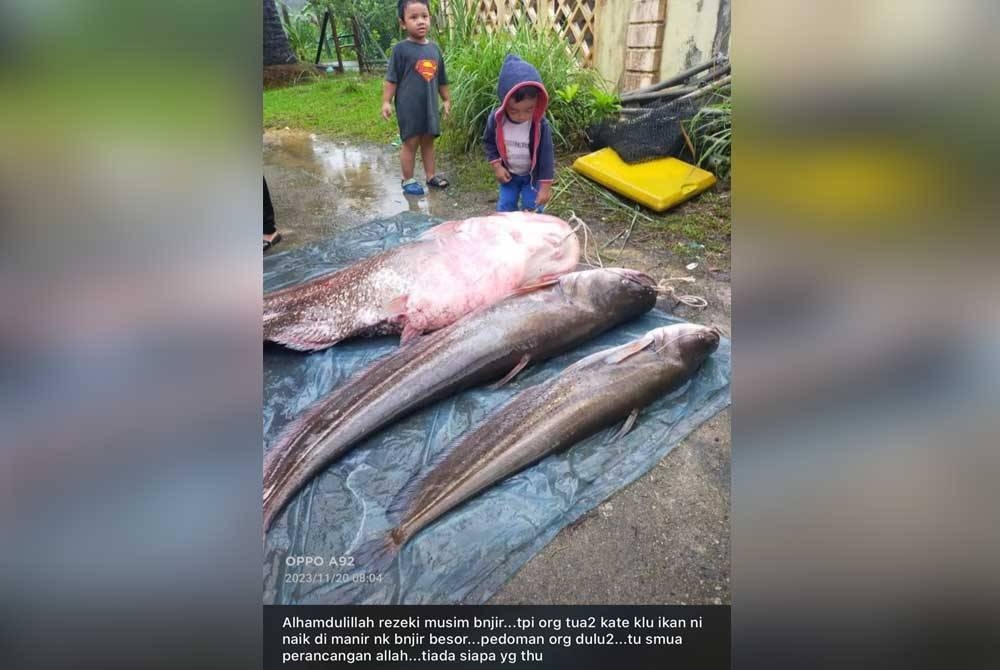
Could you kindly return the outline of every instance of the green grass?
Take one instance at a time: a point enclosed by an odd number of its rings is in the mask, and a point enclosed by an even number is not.
[[[601,221],[610,231],[629,227],[634,217],[637,231],[644,230],[657,234],[662,244],[681,257],[693,259],[709,255],[713,261],[728,265],[731,229],[731,210],[728,190],[723,186],[718,186],[705,192],[693,199],[663,213],[656,213],[641,207],[603,188],[565,166],[558,170],[553,199],[545,211],[566,218],[573,212],[590,218],[591,222]],[[557,164],[567,166],[572,162],[573,156],[558,156]]]
[[[713,172],[721,182],[728,180],[731,172],[732,113],[731,96],[731,89],[727,87],[712,94],[710,102],[700,109],[695,116],[684,124],[688,135],[694,143],[698,165]]]
[[[452,180],[456,184],[455,189],[460,189],[465,192],[497,190],[498,186],[494,173],[483,153],[471,153],[462,154],[446,151],[444,155],[448,165]]]
[[[271,89],[264,92],[263,117],[264,128],[280,128],[289,127],[323,133],[334,137],[379,142],[390,142],[398,136],[398,129],[395,118],[385,122],[381,116],[382,77],[345,74],[285,88]]]
[[[699,255],[703,249],[716,254],[729,254],[731,231],[731,212],[729,200],[729,193],[716,187],[685,203],[657,217],[655,222],[647,223],[648,227],[666,232],[671,234],[673,250],[679,254],[693,257]]]

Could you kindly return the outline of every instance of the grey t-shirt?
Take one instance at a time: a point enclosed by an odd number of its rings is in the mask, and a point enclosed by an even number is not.
[[[531,120],[515,123],[504,115],[502,119],[503,127],[503,134],[507,157],[506,162],[510,172],[515,175],[523,176],[529,174],[531,167],[530,136]]]
[[[386,80],[397,85],[395,96],[395,108],[401,138],[405,140],[416,135],[429,134],[435,136],[440,135],[438,87],[448,83],[442,53],[434,42],[419,44],[405,39],[394,46],[387,67]]]

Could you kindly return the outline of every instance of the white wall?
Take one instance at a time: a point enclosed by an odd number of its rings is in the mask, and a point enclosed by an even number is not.
[[[709,60],[712,56],[712,46],[715,37],[721,0],[668,0],[660,69],[660,80],[664,79],[681,71]]]

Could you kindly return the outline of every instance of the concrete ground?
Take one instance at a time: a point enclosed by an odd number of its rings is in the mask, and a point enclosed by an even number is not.
[[[702,425],[645,475],[564,530],[488,601],[499,604],[730,604],[730,414],[728,409]],[[338,142],[298,130],[267,131],[264,136],[263,171],[268,183],[282,240],[272,251],[279,252],[336,234],[339,230],[411,209],[444,219],[462,218],[487,212],[494,208],[495,192],[468,192],[458,188],[432,192],[422,198],[405,197],[399,189],[398,154],[394,148]],[[678,293],[696,294],[709,302],[707,309],[690,308],[665,294],[657,306],[691,321],[717,325],[729,334],[731,295],[728,270],[704,266],[687,270],[688,259],[675,258],[654,234],[637,232],[614,262],[648,272],[659,280],[693,275],[695,284],[678,284]],[[575,212],[590,225],[598,245],[622,231],[580,211]]]

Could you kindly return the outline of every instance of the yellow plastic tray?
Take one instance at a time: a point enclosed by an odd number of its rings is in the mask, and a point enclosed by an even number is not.
[[[572,165],[573,169],[606,187],[655,211],[664,211],[710,188],[716,181],[715,176],[709,172],[672,157],[654,160],[630,165],[624,162],[612,148],[608,147],[579,158]]]

